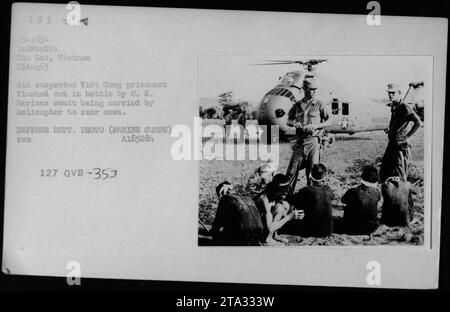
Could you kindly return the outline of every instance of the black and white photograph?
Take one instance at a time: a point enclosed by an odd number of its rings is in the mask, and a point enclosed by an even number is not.
[[[424,127],[426,123],[425,108],[430,101],[430,91],[432,80],[432,58],[428,56],[357,56],[275,57],[204,56],[199,58],[200,94],[200,114],[203,126],[221,125],[211,137],[203,137],[203,149],[215,150],[214,156],[200,160],[199,244],[211,245],[364,246],[393,245],[422,246],[430,211],[425,208]],[[277,128],[277,138],[266,155],[252,157],[250,145],[267,144],[264,131],[253,131],[260,126],[270,133],[271,126]],[[233,149],[246,149],[241,160],[234,153]]]

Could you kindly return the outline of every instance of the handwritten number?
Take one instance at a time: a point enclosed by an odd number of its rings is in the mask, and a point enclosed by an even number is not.
[[[117,176],[117,171],[116,169],[108,168],[100,169],[102,168],[94,168],[91,170],[95,171],[92,173],[95,175],[94,179],[97,180],[101,179],[104,180],[113,178]]]
[[[95,168],[92,170],[97,171],[93,173],[97,176],[95,177],[93,178],[97,180],[101,178],[101,173],[100,175],[101,169],[99,168]]]

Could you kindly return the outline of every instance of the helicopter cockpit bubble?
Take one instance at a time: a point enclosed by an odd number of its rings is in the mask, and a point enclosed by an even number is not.
[[[289,72],[284,75],[285,76],[280,77],[280,82],[279,86],[289,87],[294,86],[301,86],[302,80],[303,82],[302,75],[303,77],[302,72],[298,71],[293,71],[295,72]]]

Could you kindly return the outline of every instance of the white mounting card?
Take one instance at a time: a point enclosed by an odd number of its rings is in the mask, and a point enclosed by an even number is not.
[[[366,15],[351,15],[101,6],[17,3],[12,6],[3,251],[2,271],[7,274],[50,276],[68,276],[76,268],[82,277],[103,278],[306,285],[405,288],[436,288],[438,284],[443,155],[443,141],[447,43],[447,19],[381,16],[380,25],[369,25]],[[323,162],[329,170],[328,179],[336,196],[342,196],[347,187],[357,185],[362,163],[379,165],[389,139],[383,131],[358,132],[351,136],[343,132],[348,126],[375,127],[377,122],[389,122],[374,116],[387,107],[387,83],[398,82],[405,95],[411,82],[423,81],[424,122],[412,139],[410,175],[420,192],[414,197],[416,213],[411,226],[391,228],[383,225],[371,236],[334,233],[324,238],[286,236],[288,243],[271,246],[200,246],[202,226],[209,228],[217,207],[216,185],[228,179],[235,187],[264,160],[208,159],[204,144],[212,132],[223,130],[221,99],[247,106],[249,129],[258,123],[250,115],[260,112],[265,97],[286,73],[309,70],[298,64],[253,65],[270,61],[327,59],[317,66],[318,94],[327,108],[333,105],[330,94],[338,88],[344,90],[337,101],[341,108],[329,114],[337,126],[335,143],[324,150]],[[292,150],[292,142],[279,143],[278,173],[285,173]],[[342,204],[334,198],[333,218],[342,217]],[[363,97],[378,105],[375,110],[361,109]],[[210,115],[198,120],[200,107]],[[304,173],[300,173],[299,187],[305,182]],[[414,86],[408,97],[415,99]]]

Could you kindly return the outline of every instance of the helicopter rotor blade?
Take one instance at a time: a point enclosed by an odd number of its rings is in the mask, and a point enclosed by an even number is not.
[[[303,61],[297,60],[263,60],[266,62],[275,62],[290,63],[304,63]]]
[[[293,64],[295,63],[285,62],[280,62],[276,63],[267,63],[251,64],[254,65],[286,65]]]
[[[265,60],[266,63],[281,64],[297,64],[301,65],[306,64],[305,62],[301,61],[285,60]]]
[[[263,60],[264,63],[254,64],[252,65],[282,65],[297,64],[301,64],[299,65],[305,64],[301,61],[297,61],[285,60]]]
[[[309,65],[317,65],[323,62],[328,61],[327,59],[310,59],[305,61],[299,60],[267,60],[261,61],[265,63],[253,64],[254,65],[279,65],[290,64]]]

